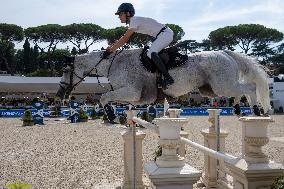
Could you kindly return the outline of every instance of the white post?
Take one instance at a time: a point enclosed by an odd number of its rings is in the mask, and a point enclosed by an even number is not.
[[[228,135],[228,133],[220,130],[220,119],[219,121],[220,110],[218,109],[208,109],[209,117],[208,121],[210,122],[210,125],[208,129],[200,131],[204,137],[204,146],[214,150],[216,151],[223,152],[225,151],[225,139]],[[204,154],[204,172],[202,177],[202,181],[206,186],[208,188],[213,187],[217,187],[218,182],[223,182],[222,180],[224,179],[225,175],[222,171],[224,168],[223,162],[218,165],[218,160],[206,154]],[[219,166],[219,175],[217,171]]]
[[[165,97],[164,106],[164,117],[168,116],[167,115],[167,111],[169,108],[169,104],[166,98]]]
[[[121,133],[124,141],[124,178],[122,186],[123,189],[144,189],[145,187],[142,180],[143,171],[142,152],[142,142],[145,137],[146,134],[141,131],[137,131],[133,129],[134,127],[136,127],[131,120],[136,114],[136,112],[132,110],[128,111],[127,112],[128,122],[129,122],[132,127],[133,128],[128,130]]]

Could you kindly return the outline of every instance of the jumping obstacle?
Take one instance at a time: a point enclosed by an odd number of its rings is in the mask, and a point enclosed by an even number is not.
[[[70,117],[71,123],[75,123],[79,122],[79,113],[77,109],[79,108],[79,104],[76,102],[72,100],[71,100],[69,104],[70,113]]]
[[[42,101],[37,101],[35,102],[34,102],[32,106],[34,106],[32,107],[36,109],[35,115],[34,113],[33,118],[34,124],[43,125],[44,125],[44,102]]]
[[[220,110],[209,110],[209,118],[208,120],[211,124],[209,128],[201,131],[204,138],[204,146],[180,136],[180,126],[187,123],[186,118],[177,118],[179,113],[175,110],[168,109],[168,115],[176,116],[172,118],[159,118],[155,119],[156,125],[147,122],[136,117],[131,118],[138,123],[159,133],[160,137],[159,143],[162,147],[162,156],[158,158],[156,162],[151,162],[145,163],[144,169],[149,177],[153,188],[166,189],[170,188],[174,189],[193,188],[193,184],[200,180],[206,188],[237,189],[250,189],[269,188],[275,178],[284,173],[284,166],[269,160],[266,154],[263,154],[262,147],[270,141],[267,135],[267,129],[269,125],[273,120],[269,117],[242,117],[238,120],[242,122],[242,155],[239,157],[235,157],[229,154],[225,153],[225,140],[228,135],[228,133],[219,128],[219,118]],[[178,146],[183,144],[192,146],[205,154],[203,174],[193,167],[184,163],[184,158],[180,154],[176,153]],[[141,170],[143,163],[142,160],[142,145],[136,149],[136,170]],[[128,177],[124,178],[130,183],[142,180],[142,172],[133,179],[127,172]],[[125,167],[131,167],[130,161],[124,161]],[[133,156],[128,149],[128,153],[124,152],[124,156]],[[139,141],[139,146],[146,134],[142,133],[143,137]],[[143,186],[143,183],[139,182],[137,186]],[[122,187],[125,188],[134,188],[132,187]],[[127,141],[124,141],[126,146]]]

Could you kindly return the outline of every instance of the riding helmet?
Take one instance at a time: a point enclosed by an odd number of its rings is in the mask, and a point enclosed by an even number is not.
[[[118,15],[122,12],[129,12],[130,14],[130,16],[134,16],[135,12],[134,6],[130,3],[122,3],[118,8],[117,13],[116,11],[115,15]]]

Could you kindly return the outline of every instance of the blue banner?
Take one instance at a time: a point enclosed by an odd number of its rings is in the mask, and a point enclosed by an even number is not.
[[[207,108],[180,108],[183,110],[181,114],[181,116],[204,116],[208,115]],[[0,109],[0,117],[22,117],[24,113],[25,109],[9,109],[11,110]],[[233,115],[233,108],[227,107],[223,108],[217,108],[222,110],[223,111],[219,114],[221,115]],[[65,108],[60,110],[62,118],[63,117],[67,117],[71,114],[69,108]],[[249,107],[242,107],[241,110],[244,113],[248,115],[252,113]],[[49,117],[51,110],[49,109],[44,109],[43,113],[44,117]],[[116,108],[116,114],[124,114],[125,108]],[[157,116],[163,114],[163,108],[156,108],[157,112]],[[147,111],[147,108],[138,108],[140,115],[143,111]],[[90,116],[92,112],[92,108],[88,108],[86,113]],[[32,115],[35,115],[37,111],[36,109],[31,109]],[[78,113],[79,111],[81,109],[78,109]],[[211,109],[213,108],[208,108]]]

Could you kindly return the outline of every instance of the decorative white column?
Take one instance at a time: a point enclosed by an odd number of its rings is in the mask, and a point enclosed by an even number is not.
[[[270,122],[274,122],[273,121],[270,117],[242,117],[239,119],[242,123],[242,157],[249,163],[267,163],[268,159],[267,155],[263,153],[262,148],[265,145],[269,142],[269,138],[267,136],[267,128]]]
[[[181,156],[181,157],[185,157],[186,152],[185,148],[185,144],[183,143],[181,143],[178,148],[177,150],[177,154]],[[180,136],[187,139],[189,135],[190,134],[184,131],[180,131]]]
[[[144,137],[145,139],[146,134],[141,131],[135,131],[135,137],[134,137],[133,136],[133,128],[136,125],[132,125],[132,121],[131,123],[132,118],[136,115],[136,111],[132,110],[129,111],[127,111],[127,115],[128,121],[132,127],[132,128],[128,129],[127,130],[122,132],[121,134],[124,141],[124,179],[122,185],[122,189],[132,189],[135,184],[135,189],[144,189],[145,187],[142,180],[143,172],[143,167],[142,144]],[[134,165],[133,167],[135,161],[135,174],[136,182],[134,185]],[[134,146],[133,137],[135,140],[135,149]],[[134,149],[136,153],[134,154]]]
[[[187,118],[163,118],[158,118],[154,119],[154,123],[159,127],[160,140],[160,144],[162,147],[162,155],[157,158],[156,162],[152,162],[145,164],[144,168],[150,179],[153,186],[157,189],[183,189],[187,188],[192,189],[194,184],[200,179],[201,173],[194,168],[184,163],[184,158],[177,154],[177,147],[181,144],[180,135],[181,126],[187,122]]]
[[[225,152],[225,139],[228,135],[228,133],[222,130],[216,128],[220,127],[219,122],[219,120],[220,110],[216,109],[208,109],[209,117],[208,122],[209,120],[210,125],[208,129],[202,130],[201,133],[204,137],[204,146],[219,152]],[[208,155],[204,154],[204,171],[202,177],[202,181],[206,186],[208,188],[216,188],[219,181],[221,185],[222,183],[225,175],[226,174],[221,171],[225,168],[222,162],[218,162],[217,158],[213,158]],[[218,168],[219,170],[219,175],[217,172]]]
[[[171,109],[173,108],[167,110],[167,111],[169,119],[170,118],[180,118],[180,115],[182,111],[181,109]],[[185,148],[185,144],[181,143],[183,144],[179,144],[177,151],[177,154],[181,156],[181,157],[185,157],[185,152],[186,154]],[[189,134],[188,133],[184,131],[180,131],[180,133],[181,137],[188,138]]]
[[[230,171],[230,172],[234,179],[234,188],[239,189],[257,189],[261,188],[265,189],[270,187],[274,179],[280,175],[284,173],[284,165],[270,161],[269,162],[267,155],[263,153],[261,148],[269,142],[269,138],[267,136],[267,128],[273,120],[269,117],[242,117],[239,119],[242,123],[242,159],[240,159],[236,162],[230,164],[226,164]]]
[[[159,167],[181,167],[185,165],[184,158],[179,156],[176,152],[178,147],[181,143],[180,138],[180,134],[181,126],[188,122],[185,118],[158,118],[153,120],[153,122],[158,124],[159,128],[160,139],[159,141],[160,145],[162,148],[162,154],[161,156],[157,158],[156,162]],[[164,122],[161,124],[159,123]]]

